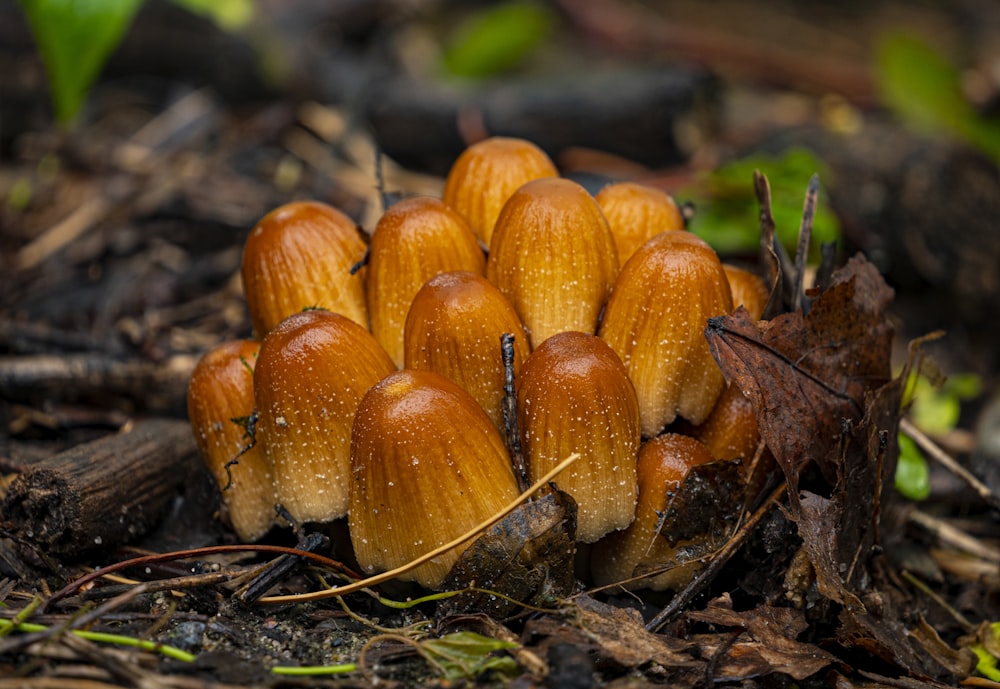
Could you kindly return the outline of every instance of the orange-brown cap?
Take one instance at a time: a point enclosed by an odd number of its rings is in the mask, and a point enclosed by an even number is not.
[[[285,317],[307,308],[321,308],[340,313],[366,328],[368,324],[362,271],[351,275],[351,270],[365,255],[366,247],[353,221],[336,209],[318,202],[303,201],[290,203],[273,210],[261,219],[251,231],[245,243],[242,264],[242,276],[248,307],[255,332],[261,338]]]
[[[250,442],[245,427],[236,421],[241,418],[249,418],[254,410],[253,387],[253,372],[260,344],[254,341],[242,340],[218,345],[203,356],[193,371],[187,395],[188,414],[197,444],[208,467],[220,488],[223,501],[227,506],[230,523],[242,541],[253,541],[264,535],[273,524],[275,500],[272,475],[260,444],[247,448]]]
[[[460,385],[476,399],[500,431],[504,429],[502,410],[504,375],[500,338],[503,333],[514,334],[514,372],[518,372],[529,351],[526,333],[514,309],[500,292],[480,274],[464,271],[439,274],[427,282],[414,297],[406,322],[404,337],[405,368],[434,371]]]
[[[613,530],[625,528],[633,520],[636,497],[636,461],[640,440],[638,404],[633,387],[619,358],[608,345],[594,335],[578,332],[565,332],[551,336],[528,357],[518,378],[518,414],[524,452],[528,462],[530,479],[534,482],[572,453],[579,453],[582,457],[556,479],[557,487],[573,496],[578,506],[577,540],[590,543]]]
[[[484,273],[485,259],[479,244],[463,218],[439,200],[428,197],[415,197],[398,202],[387,210],[378,222],[371,240],[367,284],[367,297],[372,334],[400,367],[404,359],[404,325],[413,297],[427,280],[441,272],[461,270]]]
[[[551,335],[570,330],[593,333],[618,271],[618,260],[611,232],[596,202],[580,185],[566,179],[548,178],[529,182],[516,191],[504,206],[498,219],[492,240],[487,265],[487,276],[511,302],[528,331],[532,346],[536,347]]]
[[[454,163],[448,175],[443,193],[443,201],[464,217],[476,236],[485,246],[489,246],[497,218],[505,202],[519,187],[531,180],[559,175],[556,167],[545,153],[534,144],[522,139],[503,137],[492,137],[473,144],[464,151]]]
[[[599,335],[620,355],[636,389],[645,437],[655,436],[678,415],[698,424],[707,417],[724,386],[724,377],[711,355],[704,335],[707,319],[731,312],[732,302],[728,282],[718,256],[705,242],[691,233],[670,231],[656,236],[641,247],[623,267],[604,315]]]
[[[297,521],[329,521],[345,515],[347,510],[350,457],[350,436],[354,415],[361,398],[373,384],[396,369],[392,361],[367,330],[342,315],[320,310],[311,310],[291,315],[272,330],[262,343],[254,378],[254,394],[258,416],[258,434],[273,471],[277,499]]]
[[[641,564],[653,568],[674,560],[674,540],[670,534],[659,533],[660,516],[667,508],[669,497],[676,492],[692,467],[714,461],[710,452],[697,440],[683,435],[668,433],[645,442],[639,452],[638,465],[638,503],[635,519],[629,527],[621,532],[610,534],[595,545],[592,551],[592,573],[596,584],[603,586],[633,578]],[[639,586],[656,589],[673,588],[691,573],[680,568],[642,581]]]
[[[686,229],[684,218],[672,197],[662,190],[632,182],[620,182],[605,186],[595,197],[607,220],[615,240],[620,263],[624,264],[639,247],[654,236],[665,231]]]
[[[741,305],[745,307],[753,320],[760,320],[768,301],[769,292],[764,280],[754,273],[728,264],[723,265],[731,289],[733,306],[737,308]]]
[[[498,512],[519,494],[502,439],[488,417],[470,395],[454,383],[434,372],[403,370],[386,377],[366,394],[357,410],[351,447],[353,477],[351,482],[349,523],[352,543],[359,563],[366,572],[394,569],[462,535]],[[465,543],[400,577],[434,588],[440,584],[469,543]]]

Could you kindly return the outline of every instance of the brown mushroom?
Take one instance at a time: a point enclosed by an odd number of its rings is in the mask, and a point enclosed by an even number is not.
[[[318,202],[303,201],[286,204],[265,215],[250,232],[245,244],[242,262],[242,277],[248,307],[255,332],[261,338],[283,319],[306,308],[322,308],[340,313],[367,329],[368,325],[362,270],[352,275],[351,270],[364,258],[366,247],[354,222],[338,210]]]
[[[203,458],[221,490],[222,499],[227,508],[229,520],[241,541],[253,541],[264,535],[273,524],[275,499],[272,474],[261,445],[251,443],[246,427],[238,422],[239,418],[249,419],[254,409],[253,372],[260,346],[257,341],[243,340],[224,343],[213,348],[202,357],[192,374],[187,397],[187,408],[195,439]]]
[[[297,521],[330,521],[345,515],[347,510],[350,457],[350,436],[354,415],[361,398],[371,386],[396,369],[392,361],[367,330],[342,315],[320,310],[311,310],[292,315],[270,331],[262,343],[254,378],[254,396],[258,413],[258,434],[273,472],[277,499]]]
[[[487,265],[487,276],[511,302],[528,331],[532,346],[536,347],[551,335],[570,330],[593,333],[618,271],[618,261],[611,232],[596,202],[580,185],[566,179],[548,178],[529,182],[516,191],[504,206],[496,224]]]
[[[351,538],[359,565],[368,573],[394,569],[462,535],[495,514],[518,495],[517,486],[502,439],[490,419],[471,396],[454,383],[434,372],[403,370],[386,377],[366,394],[356,412],[351,447],[352,472],[349,521]],[[469,543],[465,543],[401,576],[433,589],[440,584]]]
[[[640,440],[638,404],[633,387],[619,358],[603,341],[590,333],[566,332],[551,336],[529,356],[522,369],[517,386],[519,424],[531,481],[536,481],[572,453],[579,453],[582,458],[555,480],[558,487],[572,496],[578,505],[577,540],[591,543],[611,531],[625,528],[633,520],[636,497],[636,461]]]

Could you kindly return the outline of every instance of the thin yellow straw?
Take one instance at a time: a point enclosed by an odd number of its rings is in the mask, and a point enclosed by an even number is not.
[[[580,457],[580,453],[573,453],[539,479],[523,493],[502,510],[490,518],[459,537],[421,556],[398,568],[354,582],[350,584],[320,591],[298,594],[262,597],[257,602],[265,604],[271,604],[291,602],[306,602],[344,595],[388,581],[446,552],[485,531],[500,521],[522,504]]]

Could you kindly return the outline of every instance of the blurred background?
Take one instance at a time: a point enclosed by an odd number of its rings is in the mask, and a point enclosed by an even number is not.
[[[989,0],[845,2],[514,0],[468,2],[425,0],[157,0],[99,3],[0,2],[0,353],[20,355],[67,351],[162,364],[250,332],[237,276],[243,237],[263,213],[294,198],[314,198],[335,204],[370,231],[386,200],[411,193],[439,194],[446,169],[466,144],[489,135],[521,136],[540,144],[566,174],[596,190],[610,180],[632,179],[663,188],[693,207],[692,227],[730,260],[754,262],[759,228],[751,172],[759,168],[771,179],[779,234],[794,247],[807,180],[816,172],[822,185],[813,243],[836,242],[842,258],[863,250],[896,289],[901,341],[942,328],[948,335],[927,347],[941,372],[975,376],[962,411],[970,426],[991,408],[995,420],[1000,306],[1000,11]],[[182,394],[168,383],[137,396],[123,385],[125,409],[177,410]],[[6,378],[4,396],[30,402],[42,381]],[[8,410],[8,425],[29,429],[36,421]],[[67,404],[87,399],[83,390],[56,395]]]

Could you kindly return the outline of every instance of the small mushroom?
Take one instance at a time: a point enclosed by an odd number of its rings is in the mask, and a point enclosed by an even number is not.
[[[462,535],[501,510],[519,494],[502,438],[478,403],[456,384],[431,371],[402,370],[383,379],[364,396],[357,410],[352,437],[349,527],[355,554],[364,572],[395,569]],[[457,547],[399,577],[433,589],[438,586],[471,541]]]
[[[227,508],[229,520],[240,539],[247,542],[257,540],[269,530],[273,522],[275,501],[272,474],[260,444],[251,445],[246,429],[238,420],[249,419],[254,409],[253,386],[253,371],[260,346],[256,341],[242,340],[224,343],[213,348],[202,357],[193,371],[187,394],[187,408],[195,439],[203,458],[221,490],[222,499]]]
[[[662,233],[648,241],[630,258],[621,271],[606,309],[599,334],[621,358],[635,387],[640,407],[643,436],[654,437],[679,415],[695,424],[701,423],[709,414],[724,386],[724,376],[710,353],[704,333],[708,318],[732,312],[732,300],[726,276],[718,256],[704,241],[691,233],[670,231]]]
[[[610,229],[596,202],[580,185],[566,179],[548,178],[529,182],[515,192],[502,209],[493,234],[487,266],[487,276],[511,302],[528,331],[533,348],[555,333],[572,330],[593,333],[618,271],[618,259]]]
[[[624,264],[639,247],[654,236],[665,231],[686,229],[684,218],[673,198],[662,190],[632,182],[620,182],[604,186],[595,197],[607,220],[614,237],[620,263]]]
[[[638,502],[634,522],[623,531],[610,534],[595,545],[591,552],[591,566],[593,578],[598,586],[604,586],[628,580],[648,569],[654,569],[678,559],[678,544],[671,534],[661,532],[661,516],[667,508],[670,497],[675,494],[692,467],[716,461],[708,449],[695,439],[679,434],[668,433],[644,442],[638,457]],[[685,564],[650,578],[643,579],[636,587],[646,587],[656,590],[675,589],[687,582],[699,565]]]
[[[258,337],[262,337],[283,319],[306,308],[321,308],[340,313],[367,329],[368,325],[362,270],[352,275],[352,269],[364,258],[366,246],[352,220],[331,206],[316,202],[304,201],[286,204],[265,215],[251,231],[245,243],[242,261],[242,279],[253,327]]]
[[[463,218],[439,200],[428,197],[415,197],[398,202],[387,210],[378,221],[371,240],[367,284],[367,298],[372,334],[400,367],[404,360],[404,325],[413,297],[427,280],[441,272],[460,270],[484,273],[485,259],[479,244]]]
[[[477,238],[486,246],[490,246],[495,224],[501,209],[511,195],[524,184],[535,179],[558,176],[558,171],[547,155],[534,144],[522,139],[503,137],[491,137],[469,146],[453,164],[446,181],[443,193],[443,201],[465,218]]]
[[[636,461],[640,440],[638,402],[624,366],[611,348],[596,336],[578,332],[564,332],[552,336],[539,346],[527,359],[518,378],[518,414],[523,446],[531,481],[536,481],[572,453],[579,453],[582,458],[555,480],[558,487],[572,496],[578,505],[577,540],[591,544],[608,532],[625,528],[633,520],[636,498]]]
[[[500,431],[504,429],[502,409],[504,377],[500,340],[502,333],[514,334],[514,373],[518,372],[529,351],[525,331],[514,309],[500,292],[481,275],[465,271],[439,274],[427,282],[413,299],[404,330],[404,355],[406,368],[435,371],[460,385],[476,399]]]
[[[355,412],[362,397],[370,387],[396,369],[392,361],[368,331],[342,315],[320,310],[310,310],[290,316],[269,332],[262,343],[254,377],[254,397],[258,414],[258,435],[273,472],[277,499],[297,521],[332,521],[347,513],[350,469],[350,435]]]

